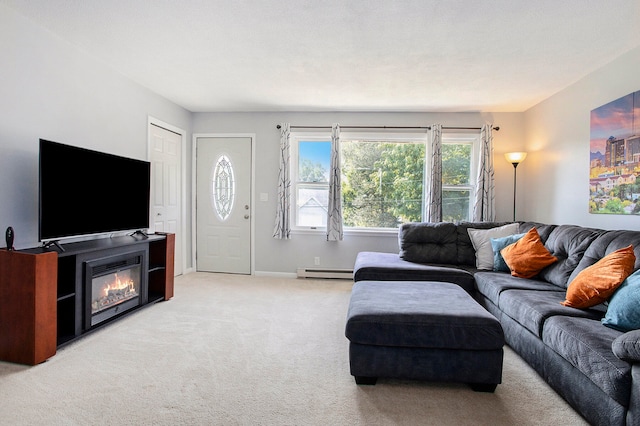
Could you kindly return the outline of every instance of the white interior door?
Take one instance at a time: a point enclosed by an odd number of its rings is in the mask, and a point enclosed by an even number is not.
[[[153,124],[149,124],[150,142],[151,184],[151,224],[154,231],[172,233],[176,234],[175,243],[175,275],[183,274],[182,265],[183,254],[181,229],[181,187],[181,168],[182,136],[176,133]]]
[[[201,271],[246,274],[251,274],[251,161],[252,137],[198,137],[196,141],[196,260],[197,271]]]

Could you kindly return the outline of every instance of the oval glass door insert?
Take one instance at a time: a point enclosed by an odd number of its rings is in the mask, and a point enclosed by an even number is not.
[[[223,153],[216,162],[213,175],[212,184],[212,188],[213,204],[215,212],[221,221],[225,221],[230,215],[233,207],[235,196],[235,183],[233,167],[228,157]]]

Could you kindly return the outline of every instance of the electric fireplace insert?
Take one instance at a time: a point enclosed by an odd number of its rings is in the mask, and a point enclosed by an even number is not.
[[[84,262],[85,267],[84,286],[85,295],[84,318],[85,330],[90,328],[130,310],[146,304],[148,299],[147,282],[148,273],[147,254],[146,249],[134,252],[124,253]]]

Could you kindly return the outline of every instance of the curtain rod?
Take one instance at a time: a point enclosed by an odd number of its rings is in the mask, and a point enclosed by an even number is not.
[[[431,126],[339,126],[343,129],[406,129],[431,130]],[[481,127],[444,127],[443,125],[442,130],[481,130]],[[315,126],[293,125],[289,128],[296,128],[319,129],[331,129],[331,126]],[[500,127],[496,126],[491,128],[496,131],[500,131]],[[277,129],[281,129],[281,125],[279,123],[276,127]]]

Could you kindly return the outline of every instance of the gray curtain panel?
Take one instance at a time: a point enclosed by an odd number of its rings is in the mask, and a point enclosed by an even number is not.
[[[431,127],[431,173],[429,181],[429,189],[427,194],[425,219],[430,222],[438,222],[442,221],[442,154],[441,150],[442,132],[442,124],[433,124]]]
[[[343,225],[342,214],[341,191],[341,175],[340,152],[340,128],[339,124],[333,124],[331,138],[331,154],[330,165],[329,188],[328,213],[327,224],[327,241],[338,241],[343,240]]]
[[[481,129],[481,145],[476,188],[473,212],[473,221],[477,222],[490,221],[495,221],[495,194],[493,155],[492,132],[492,124],[485,124]]]
[[[290,192],[291,188],[290,175],[290,123],[281,123],[280,156],[280,167],[278,179],[278,197],[277,204],[276,221],[274,229],[273,238],[280,239],[291,239],[290,233],[291,229],[290,224]]]

